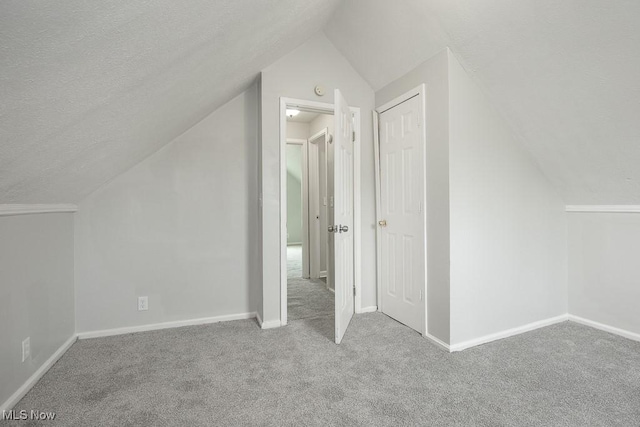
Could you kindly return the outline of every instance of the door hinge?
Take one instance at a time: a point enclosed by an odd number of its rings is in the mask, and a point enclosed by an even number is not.
[[[356,134],[354,129],[352,132],[352,142],[355,142],[356,140]]]
[[[421,288],[419,291],[419,296],[421,302],[423,299],[423,292]]]
[[[353,291],[353,295],[356,296],[356,288],[354,284]]]

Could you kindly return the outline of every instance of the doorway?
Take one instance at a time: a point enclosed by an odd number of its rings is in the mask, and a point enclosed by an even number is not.
[[[280,115],[281,155],[280,204],[281,222],[281,325],[286,325],[289,320],[296,320],[297,314],[290,316],[289,309],[304,312],[304,301],[296,301],[300,304],[295,307],[289,303],[289,276],[289,259],[297,256],[287,243],[288,212],[287,199],[287,142],[296,139],[306,139],[299,135],[293,135],[292,129],[300,127],[293,118],[307,113],[330,117],[325,127],[309,128],[306,140],[307,170],[307,214],[302,217],[307,219],[306,245],[303,231],[302,245],[299,249],[303,275],[305,271],[304,260],[308,258],[309,276],[299,279],[318,280],[333,297],[333,321],[335,328],[334,340],[339,344],[354,313],[361,308],[360,291],[361,268],[360,263],[360,113],[359,108],[350,108],[338,89],[335,94],[336,105],[286,98],[281,98]],[[298,111],[292,118],[287,110]]]
[[[329,169],[332,165],[332,156],[328,136],[333,128],[333,115],[314,111],[302,111],[291,108],[286,111],[286,146],[287,250],[287,309],[289,320],[296,320],[322,318],[334,318],[334,297],[332,285],[332,272],[330,242],[334,236],[327,231],[332,212],[329,205],[332,200],[331,188],[328,181]]]
[[[426,299],[427,294],[426,271],[426,146],[425,111],[425,85],[421,85],[377,109],[377,125],[375,131],[378,136],[375,146],[376,151],[377,237],[378,306],[380,311],[423,334],[427,333]]]

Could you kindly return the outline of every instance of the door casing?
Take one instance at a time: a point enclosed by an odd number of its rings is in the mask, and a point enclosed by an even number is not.
[[[284,97],[280,97],[280,215],[280,290],[281,294],[280,303],[280,325],[284,327],[287,323],[287,248],[286,225],[287,221],[286,176],[286,146],[287,142],[286,133],[287,120],[286,109],[289,108],[334,115],[334,104]],[[354,283],[356,291],[355,300],[355,313],[362,313],[361,288],[362,267],[361,262],[361,177],[361,128],[360,107],[350,107],[353,116],[355,133],[354,150],[354,180],[353,184],[354,198]]]

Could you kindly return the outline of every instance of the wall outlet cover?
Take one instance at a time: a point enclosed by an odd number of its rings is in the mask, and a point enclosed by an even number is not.
[[[148,309],[148,297],[146,296],[140,296],[142,297],[138,297],[138,311],[147,311]]]

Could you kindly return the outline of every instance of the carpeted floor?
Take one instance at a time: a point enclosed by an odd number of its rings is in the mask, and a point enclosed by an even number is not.
[[[318,317],[330,317],[333,319],[335,312],[334,294],[326,288],[326,283],[322,280],[302,279],[302,250],[301,246],[287,246],[287,265],[288,269],[287,273],[288,301],[288,320],[308,319]]]
[[[78,341],[14,409],[56,411],[57,417],[53,425],[99,426],[152,425],[226,426],[247,425],[278,426],[316,425],[321,426],[361,425],[508,426],[640,426],[640,343],[567,322],[456,353],[446,353],[416,333],[380,313],[356,315],[341,345],[335,345],[328,336],[333,332],[333,318],[299,319],[282,328],[261,331],[254,321],[246,320]]]

